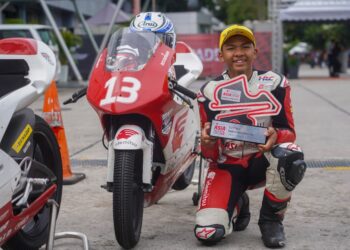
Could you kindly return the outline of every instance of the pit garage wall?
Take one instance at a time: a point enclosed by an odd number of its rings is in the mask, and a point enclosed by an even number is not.
[[[218,46],[219,34],[200,34],[198,35],[178,35],[176,40],[185,42],[193,49],[202,61],[204,66],[203,71],[201,77],[213,77],[218,75],[222,73],[224,69],[224,65],[220,63],[217,56],[219,51]],[[260,70],[271,70],[272,66],[271,47],[271,41],[272,33],[268,32],[255,32],[255,36],[257,41],[258,55],[253,68]]]

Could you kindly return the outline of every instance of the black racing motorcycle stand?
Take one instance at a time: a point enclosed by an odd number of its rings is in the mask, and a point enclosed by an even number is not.
[[[199,163],[199,170],[198,183],[198,187],[197,192],[194,192],[192,197],[193,205],[197,206],[199,203],[200,198],[202,193],[202,179],[204,174],[203,159],[202,155],[200,154],[198,155],[200,156]]]
[[[56,222],[58,209],[59,205],[55,200],[51,199],[49,201],[48,199],[48,204],[51,208],[50,226],[49,231],[49,236],[48,240],[46,244],[46,250],[53,250],[54,244],[54,240],[58,239],[67,238],[74,238],[82,240],[83,244],[83,249],[85,250],[89,250],[89,246],[87,236],[84,234],[77,232],[67,232],[55,233],[56,227]]]

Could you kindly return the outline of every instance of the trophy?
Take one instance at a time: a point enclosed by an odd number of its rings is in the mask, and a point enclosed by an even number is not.
[[[228,139],[241,141],[254,143],[259,144],[265,144],[267,139],[265,135],[266,128],[257,126],[245,125],[236,123],[224,122],[216,120],[213,120],[211,124],[210,133],[211,136],[216,137]]]
[[[219,111],[215,118],[211,121],[210,136],[259,144],[265,144],[267,139],[265,135],[266,128],[268,125],[269,117],[279,114],[281,110],[282,106],[276,98],[268,91],[264,89],[263,83],[261,85],[254,86],[254,89],[249,90],[248,81],[245,75],[241,75],[231,79],[214,82],[204,90],[204,95],[210,99],[209,108],[213,111]]]

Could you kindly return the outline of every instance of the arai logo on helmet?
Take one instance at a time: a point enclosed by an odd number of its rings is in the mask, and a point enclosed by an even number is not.
[[[146,20],[138,24],[138,27],[141,28],[154,28],[158,26],[158,24],[156,22],[148,20],[147,22]]]

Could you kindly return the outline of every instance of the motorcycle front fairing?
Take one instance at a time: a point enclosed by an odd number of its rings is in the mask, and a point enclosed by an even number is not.
[[[143,64],[131,69],[132,64],[123,63],[124,68],[119,65],[107,65],[113,60],[109,57],[113,57],[117,58],[121,53],[117,52],[114,56],[112,51],[117,49],[120,44],[116,43],[112,46],[113,42],[110,42],[109,47],[103,51],[94,68],[87,91],[87,98],[100,117],[103,127],[109,127],[106,123],[108,117],[113,116],[120,116],[132,114],[136,114],[144,116],[154,124],[160,124],[154,126],[158,135],[161,135],[159,139],[164,148],[169,139],[169,134],[163,134],[161,130],[162,118],[160,114],[166,113],[172,107],[175,114],[179,109],[173,99],[168,87],[168,71],[174,60],[174,51],[165,45],[151,32],[139,32],[137,33],[127,33],[133,40],[140,42],[134,46],[138,48],[146,45],[141,39],[149,39],[148,47],[143,54],[148,53],[148,60],[143,60]],[[122,40],[125,35],[124,31],[117,34],[114,40]],[[122,50],[125,55],[128,48],[123,47]],[[139,50],[139,54],[143,53]]]
[[[112,150],[132,150],[143,149],[147,164],[144,162],[143,182],[147,184],[151,182],[150,174],[144,172],[151,172],[152,162],[157,160],[152,158],[151,148],[153,143],[148,129],[140,125],[140,129],[131,126],[138,125],[140,120],[146,119],[151,124],[164,156],[163,162],[164,166],[161,170],[162,175],[168,174],[166,179],[174,179],[173,177],[184,171],[190,163],[190,156],[194,147],[196,132],[191,128],[196,127],[194,119],[193,110],[177,96],[170,92],[168,84],[168,72],[175,60],[175,51],[164,44],[151,32],[138,32],[132,33],[122,30],[113,35],[107,49],[103,51],[94,68],[87,92],[87,99],[98,114],[109,139],[108,166],[114,161]],[[164,192],[173,184],[168,181],[164,181]],[[111,168],[107,177],[107,182],[112,181],[113,170]],[[116,126],[117,130],[110,130],[110,126]],[[138,61],[134,61],[139,57],[147,58]],[[122,120],[121,127],[115,125]]]

